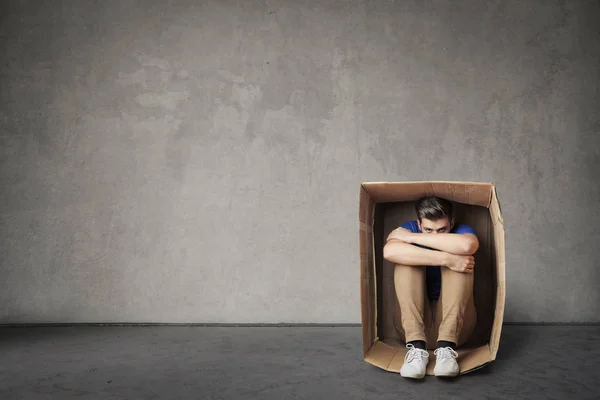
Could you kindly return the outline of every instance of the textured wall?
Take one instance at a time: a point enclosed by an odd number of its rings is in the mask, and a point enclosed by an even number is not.
[[[60,1],[13,1],[0,4],[0,322],[359,322],[358,195],[361,181],[444,180],[491,181],[497,183],[507,230],[507,321],[600,321],[598,210],[600,36],[597,1],[303,1]]]

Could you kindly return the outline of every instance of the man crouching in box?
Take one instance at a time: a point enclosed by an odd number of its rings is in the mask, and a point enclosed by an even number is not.
[[[404,339],[408,352],[400,372],[403,377],[420,379],[424,377],[429,359],[427,348],[435,348],[436,362],[434,370],[434,376],[454,377],[459,374],[456,347],[464,344],[473,332],[476,321],[476,312],[473,297],[474,267],[474,254],[480,245],[472,226],[455,223],[452,202],[438,197],[428,196],[417,200],[415,207],[417,220],[406,222],[390,233],[383,250],[383,257],[394,265],[394,282],[399,306],[395,320],[396,328]]]

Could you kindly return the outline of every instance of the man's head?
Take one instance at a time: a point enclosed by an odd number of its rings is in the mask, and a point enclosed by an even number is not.
[[[453,206],[450,201],[434,196],[426,196],[421,198],[416,202],[415,206],[419,227],[422,233],[449,233],[452,229],[454,225]]]

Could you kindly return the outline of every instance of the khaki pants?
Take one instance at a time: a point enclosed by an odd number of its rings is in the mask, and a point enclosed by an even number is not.
[[[442,277],[440,299],[435,301],[428,300],[426,288],[426,268],[422,266],[415,266],[395,265],[394,280],[398,303],[394,317],[394,324],[401,338],[406,342],[417,340],[426,341],[428,349],[435,349],[437,341],[449,341],[461,346],[469,339],[475,327],[476,319],[476,311],[473,296],[473,288],[474,274],[468,274],[453,271],[445,267],[440,267]]]

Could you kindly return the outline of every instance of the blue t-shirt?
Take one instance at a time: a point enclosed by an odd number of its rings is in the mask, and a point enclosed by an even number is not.
[[[439,266],[426,266],[426,276],[428,297],[432,300],[438,300],[441,292],[441,271]],[[464,224],[455,224],[450,233],[463,234],[476,234],[474,230],[470,225]],[[417,221],[408,221],[400,226],[414,233],[421,233]],[[432,250],[436,250],[425,246],[417,245],[416,246]]]

